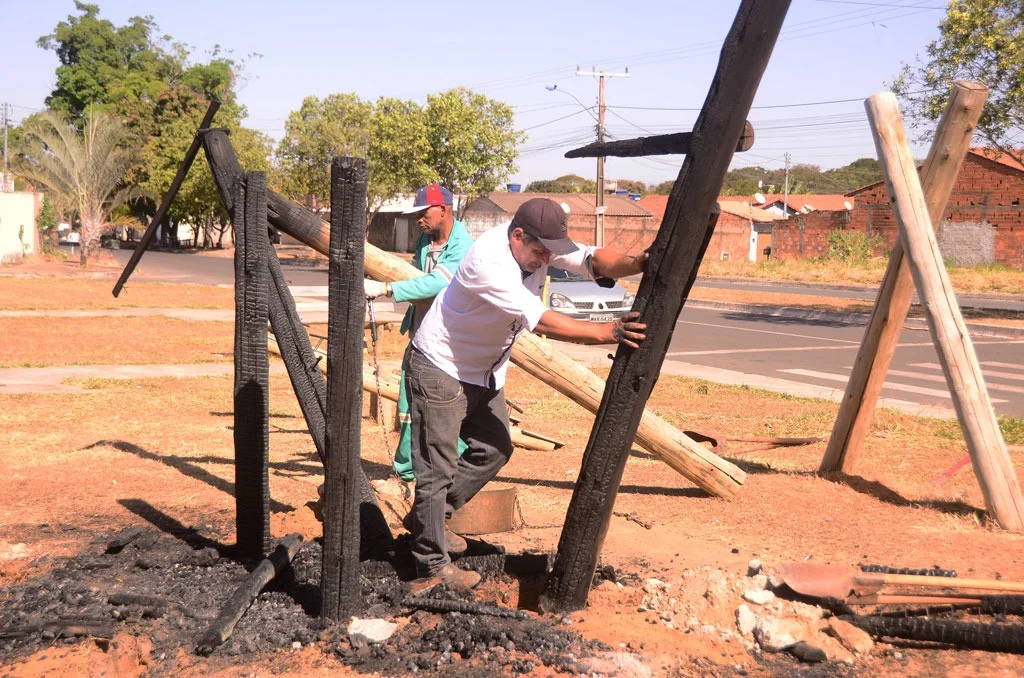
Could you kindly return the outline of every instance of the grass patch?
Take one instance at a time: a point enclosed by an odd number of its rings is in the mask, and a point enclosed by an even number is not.
[[[131,282],[117,299],[112,296],[113,281],[104,279],[46,278],[13,278],[5,278],[0,288],[0,310],[99,310],[133,308],[164,308],[231,309],[234,303],[233,289],[207,285]]]
[[[76,386],[88,390],[98,390],[111,387],[116,385],[120,387],[122,380],[113,379],[107,378],[87,378],[83,379],[75,378],[68,378],[61,381],[61,385]]]
[[[1024,418],[1009,416],[1000,416],[998,420],[1004,439],[1007,444],[1017,445],[1024,444]]]

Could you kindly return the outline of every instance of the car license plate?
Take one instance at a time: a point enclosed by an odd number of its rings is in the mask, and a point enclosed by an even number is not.
[[[608,322],[614,320],[614,314],[610,313],[598,313],[589,315],[592,322]]]

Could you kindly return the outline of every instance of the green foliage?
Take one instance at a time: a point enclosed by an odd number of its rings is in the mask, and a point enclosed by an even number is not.
[[[620,179],[615,180],[617,188],[621,190],[625,190],[631,193],[635,193],[642,194],[646,193],[646,183],[636,180]]]
[[[843,194],[882,179],[881,167],[877,160],[870,158],[861,158],[844,167],[821,172],[817,165],[799,164],[790,167],[789,180],[789,194]],[[727,173],[721,194],[732,196],[751,196],[755,193],[783,193],[786,185],[786,169],[768,170],[760,166],[736,168]]]
[[[534,181],[527,185],[525,192],[552,193],[594,193],[596,190],[596,182],[579,176],[574,174],[567,174],[552,180],[542,180]]]
[[[87,109],[84,115],[84,126],[81,133],[62,115],[49,110],[36,115],[24,125],[25,140],[15,166],[17,172],[37,185],[46,187],[65,210],[77,212],[82,225],[81,242],[81,263],[85,266],[88,258],[98,247],[110,211],[127,200],[132,190],[121,183],[134,161],[133,154],[121,146],[126,136],[124,126],[116,119],[102,112]]]
[[[844,263],[850,265],[865,265],[879,248],[883,245],[882,239],[876,235],[871,236],[859,231],[852,231],[834,230],[829,233],[828,240],[828,248],[821,258],[825,260]]]
[[[509,105],[463,88],[456,88],[434,95],[428,95],[426,112],[429,144],[428,163],[439,181],[457,193],[467,195],[470,199],[493,190],[516,170],[519,145],[526,136],[515,129],[512,109]]]
[[[670,195],[675,180],[668,180],[652,186],[648,192],[657,195]]]
[[[383,97],[376,102],[370,122],[370,143],[368,151],[368,210],[375,213],[384,202],[398,194],[412,191],[429,182],[435,176],[428,163],[429,145],[427,139],[427,121],[425,111],[415,102]]]
[[[1008,416],[1001,416],[997,418],[1005,441],[1008,444],[1020,445],[1024,443],[1024,418]]]
[[[269,166],[270,143],[263,135],[240,128],[246,110],[237,104],[234,89],[246,62],[229,59],[216,45],[207,63],[191,63],[189,48],[161,34],[152,16],[132,17],[121,27],[101,18],[99,6],[75,1],[76,12],[57,24],[53,32],[36,41],[41,48],[54,51],[59,61],[53,89],[46,101],[50,108],[66,116],[80,128],[89,110],[106,112],[124,122],[123,146],[139,150],[124,180],[147,198],[136,203],[136,212],[152,214],[170,183],[213,96],[223,102],[213,124],[230,129],[233,143],[245,168],[258,171]],[[196,162],[170,210],[171,224],[186,219],[201,227],[226,218],[206,163]]]
[[[939,118],[945,108],[952,84],[958,80],[981,82],[989,88],[989,95],[975,132],[986,144],[1014,157],[1019,162],[1024,162],[1020,141],[1024,126],[1024,0],[952,0],[939,27],[939,39],[927,44],[925,60],[918,59],[914,65],[906,65],[889,86],[899,96],[905,114],[923,141],[929,139],[933,132],[931,123]]]
[[[59,219],[58,214],[48,194],[44,193],[37,219],[37,226],[40,234],[45,237],[49,237],[53,230],[59,223]]]

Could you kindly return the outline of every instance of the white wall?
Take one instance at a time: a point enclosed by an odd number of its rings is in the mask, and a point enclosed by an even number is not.
[[[38,194],[31,192],[0,192],[0,263],[10,263],[18,261],[26,254],[37,252],[36,231],[36,207]],[[22,232],[19,240],[19,231]]]

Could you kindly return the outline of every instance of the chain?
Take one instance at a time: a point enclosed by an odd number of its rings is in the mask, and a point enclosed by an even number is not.
[[[379,337],[377,330],[377,320],[374,316],[374,304],[373,299],[367,299],[367,311],[370,317],[370,338],[371,356],[373,357],[374,379],[377,383],[377,420],[380,424],[381,430],[381,435],[384,439],[384,448],[387,452],[387,458],[391,471],[406,490],[406,500],[410,497],[409,483],[401,479],[394,467],[394,454],[391,450],[391,439],[388,435],[387,426],[384,422],[384,418],[380,416],[380,407],[385,398],[381,393],[381,369],[380,362],[377,356],[377,341]]]

